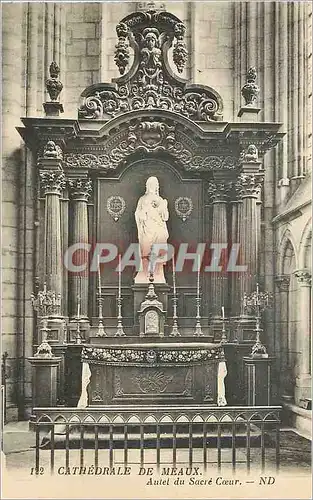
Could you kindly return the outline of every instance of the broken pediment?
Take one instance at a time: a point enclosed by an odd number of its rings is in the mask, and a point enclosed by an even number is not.
[[[167,110],[175,112],[197,122],[221,121],[223,106],[221,97],[216,91],[207,86],[191,84],[186,80],[175,75],[170,66],[170,56],[179,73],[182,73],[188,57],[185,41],[185,26],[178,18],[169,12],[153,10],[131,13],[117,25],[116,29],[118,40],[116,46],[114,59],[122,76],[109,83],[100,83],[87,87],[81,95],[81,101],[78,113],[79,119],[108,119],[132,111],[147,109],[156,110]],[[134,56],[130,67],[131,55],[132,50]]]

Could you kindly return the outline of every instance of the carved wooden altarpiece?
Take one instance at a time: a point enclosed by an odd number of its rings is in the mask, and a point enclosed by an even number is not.
[[[118,24],[115,60],[121,75],[110,83],[100,83],[89,86],[81,93],[77,118],[61,118],[60,113],[58,74],[55,67],[49,85],[51,100],[44,104],[46,117],[22,118],[23,126],[17,129],[33,153],[38,197],[33,203],[38,207],[38,222],[35,273],[42,288],[44,282],[61,297],[59,310],[48,317],[49,341],[55,353],[63,358],[60,370],[60,393],[65,404],[73,404],[79,397],[77,382],[80,376],[81,351],[90,364],[92,374],[89,393],[93,404],[100,402],[146,400],[157,392],[160,401],[169,399],[217,402],[217,379],[216,356],[208,356],[216,348],[222,362],[225,350],[227,361],[226,395],[229,405],[244,402],[242,357],[248,354],[254,339],[255,317],[242,313],[241,302],[242,295],[253,290],[259,274],[259,237],[253,245],[251,234],[260,235],[264,155],[276,145],[282,135],[279,123],[243,121],[248,112],[253,115],[253,102],[246,106],[239,121],[231,123],[224,120],[222,98],[213,88],[192,83],[180,77],[187,60],[184,24],[169,12],[151,10],[130,14]],[[116,337],[117,262],[101,271],[101,289],[105,335],[99,338],[98,331],[97,273],[70,274],[62,262],[68,246],[77,243],[111,242],[117,244],[121,252],[137,240],[134,212],[137,200],[143,193],[145,182],[150,175],[158,176],[161,194],[169,201],[169,243],[188,243],[194,249],[199,242],[238,243],[241,250],[240,257],[248,266],[247,273],[203,273],[201,280],[202,302],[201,316],[203,337],[194,339],[196,301],[196,273],[186,272],[177,274],[178,311],[180,339],[168,337],[172,324],[172,281],[170,265],[165,270],[167,284],[154,286],[165,313],[163,344],[174,342],[170,367],[160,360],[158,341],[155,337],[140,338],[138,312],[148,289],[134,286],[132,270],[123,272],[122,283],[124,338]],[[111,362],[105,357],[97,360],[89,351],[93,349],[115,349],[122,344],[122,352]],[[221,312],[223,306],[227,317],[227,344],[221,344],[222,321]],[[121,357],[125,350],[133,356],[128,369]],[[135,361],[141,350],[150,351],[150,359]],[[196,339],[192,357],[182,361],[179,356],[186,356]],[[201,377],[202,372],[210,375],[211,381]],[[75,381],[68,375],[77,373]],[[129,376],[135,384],[129,387]],[[43,341],[38,333],[37,344]]]

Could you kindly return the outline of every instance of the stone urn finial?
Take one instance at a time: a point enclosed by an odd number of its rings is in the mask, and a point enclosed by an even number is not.
[[[251,107],[255,105],[257,97],[259,93],[259,88],[257,84],[256,83],[257,73],[255,68],[254,67],[250,67],[247,73],[247,81],[243,87],[242,88],[241,93],[245,101],[245,105],[247,106],[251,106]]]
[[[58,100],[59,95],[63,88],[63,85],[59,79],[60,69],[56,62],[54,60],[50,65],[49,69],[50,77],[46,82],[46,88],[48,93],[50,97],[50,100],[54,102]]]

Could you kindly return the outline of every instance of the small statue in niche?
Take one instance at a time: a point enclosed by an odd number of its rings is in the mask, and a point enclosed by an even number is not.
[[[161,67],[161,53],[159,39],[160,36],[158,30],[155,28],[146,28],[143,32],[143,47],[141,50],[141,55],[142,59],[141,66],[141,75],[142,83],[145,84],[152,83],[152,80],[156,79],[160,75]],[[149,81],[146,81],[146,77],[148,77]]]
[[[53,140],[49,140],[46,144],[44,148],[43,155],[44,158],[47,158],[62,159],[62,151],[59,145],[58,147]]]
[[[148,283],[150,270],[149,267],[150,262],[153,258],[152,252],[154,244],[166,244],[169,236],[166,222],[169,217],[167,200],[162,198],[159,194],[159,180],[155,177],[149,177],[146,183],[146,193],[139,199],[135,213],[141,256],[141,269],[137,274],[135,278],[135,283]],[[156,263],[154,270],[154,282],[159,283],[165,283],[163,263]]]
[[[251,163],[255,163],[259,161],[258,156],[258,151],[255,145],[254,144],[250,144],[247,149],[247,150],[242,152],[242,159],[244,162]]]

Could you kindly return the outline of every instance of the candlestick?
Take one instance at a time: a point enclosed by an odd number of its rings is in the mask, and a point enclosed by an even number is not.
[[[176,286],[175,269],[175,265],[174,256],[172,257],[173,277],[173,323],[172,330],[169,335],[170,336],[180,336],[180,333],[178,328],[177,317],[177,305]]]
[[[201,305],[200,286],[200,255],[198,255],[198,266],[197,287],[196,308],[196,324],[195,329],[194,336],[203,336],[203,334],[201,326],[201,320],[200,309]]]
[[[98,254],[98,264],[97,262],[98,270],[97,268],[98,272],[98,288],[100,295],[101,293],[101,275],[100,262],[100,258]]]
[[[121,298],[121,256],[119,253],[118,260],[119,263],[118,268],[118,298]]]
[[[77,298],[77,318],[81,317],[80,316],[80,296],[78,293]]]
[[[173,277],[173,294],[176,295],[176,276],[175,263],[174,256],[173,254],[172,261]]]
[[[198,264],[197,281],[197,297],[199,297],[200,293],[200,255],[198,255]]]
[[[221,342],[224,343],[227,341],[226,331],[225,326],[225,312],[224,307],[223,305],[221,309],[222,311],[222,329]]]
[[[121,284],[121,256],[119,253],[118,278],[118,292],[117,303],[118,315],[117,317],[118,321],[117,326],[117,330],[115,334],[115,336],[124,336],[126,335],[123,329],[122,318],[122,305]]]

